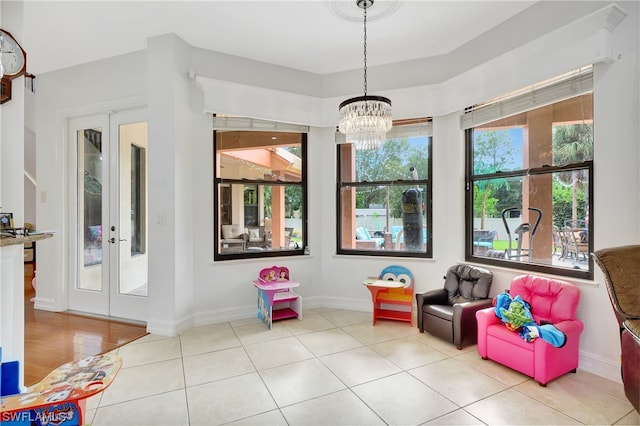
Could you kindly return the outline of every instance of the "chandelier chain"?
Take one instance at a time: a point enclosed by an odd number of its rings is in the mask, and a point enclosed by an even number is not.
[[[365,1],[364,8],[364,20],[363,18],[364,34],[363,52],[364,62],[364,95],[367,96],[367,5]]]

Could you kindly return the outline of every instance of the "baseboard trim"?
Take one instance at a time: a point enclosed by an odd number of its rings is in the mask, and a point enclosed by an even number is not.
[[[149,333],[163,336],[174,337],[194,326],[194,315],[188,315],[176,321],[170,321],[154,319],[149,319],[147,322],[147,330]]]
[[[48,311],[54,312],[58,312],[59,311],[56,307],[56,299],[37,297],[36,295],[34,302],[34,309],[38,309]]]
[[[612,381],[622,384],[621,373],[621,366],[620,362],[616,362],[591,353],[580,351],[580,363],[579,368]]]
[[[250,318],[257,315],[257,306],[252,306],[246,305],[244,306],[229,308],[225,308],[200,312],[194,314],[194,326],[199,326]]]
[[[245,305],[239,307],[225,308],[205,311],[194,314],[194,326],[198,326],[207,325],[250,318],[257,316],[257,305]],[[307,309],[320,308],[345,309],[359,311],[372,312],[371,302],[363,302],[357,299],[352,299],[325,297],[302,297],[302,307],[303,317]]]

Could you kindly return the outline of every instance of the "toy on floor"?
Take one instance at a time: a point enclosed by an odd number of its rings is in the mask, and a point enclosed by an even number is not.
[[[265,268],[260,271],[258,279],[253,281],[253,285],[258,288],[258,318],[271,330],[273,322],[280,319],[293,318],[301,319],[302,311],[300,295],[294,293],[291,289],[300,285],[298,282],[290,280],[290,275],[287,267],[274,266],[269,268]]]
[[[392,265],[383,269],[378,277],[368,277],[362,282],[369,290],[371,294],[373,307],[373,325],[375,325],[378,319],[388,319],[408,322],[412,327],[414,296],[414,282],[412,273],[405,267],[396,265]]]
[[[496,296],[495,301],[495,314],[509,330],[516,332],[526,341],[531,342],[539,337],[555,347],[563,347],[566,343],[566,335],[552,324],[546,323],[537,324],[532,315],[530,308],[530,304],[522,299],[519,294],[512,298],[509,293],[504,292]]]
[[[19,361],[11,361],[9,362],[4,362],[0,363],[0,397],[6,395],[11,395],[19,393]],[[2,347],[0,347],[0,361],[2,358]],[[2,422],[1,417],[0,422]]]
[[[0,400],[0,422],[4,425],[49,425],[64,426],[85,424],[85,409],[86,399],[106,389],[111,383],[121,366],[122,362],[120,356],[107,354],[89,357],[64,364],[54,370],[38,383],[28,388],[27,392],[10,396],[3,396]]]

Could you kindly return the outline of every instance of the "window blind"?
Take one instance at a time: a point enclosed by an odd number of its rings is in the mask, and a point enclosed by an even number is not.
[[[469,108],[461,118],[461,128],[464,130],[554,103],[588,93],[593,91],[593,68],[589,66],[540,83],[535,84],[529,88],[523,89]]]
[[[262,131],[275,132],[273,131],[300,133],[309,133],[309,126],[278,122],[245,117],[227,116],[213,116],[213,130],[234,131]]]

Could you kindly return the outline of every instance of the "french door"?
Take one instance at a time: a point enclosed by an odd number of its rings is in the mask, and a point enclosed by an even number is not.
[[[132,110],[75,118],[69,120],[69,137],[72,169],[71,184],[72,204],[70,210],[70,228],[75,231],[71,240],[71,277],[69,285],[69,309],[94,314],[127,319],[146,321],[147,314],[148,268],[147,239],[147,173],[146,162],[148,146],[148,134],[145,110]]]

